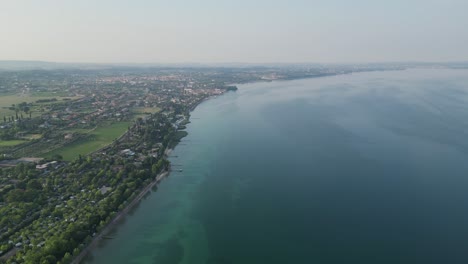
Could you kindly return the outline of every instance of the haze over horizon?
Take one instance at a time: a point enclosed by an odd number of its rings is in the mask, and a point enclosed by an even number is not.
[[[415,61],[468,61],[468,34],[461,34],[468,25],[468,19],[464,14],[468,7],[468,1],[452,0],[373,1],[369,0],[346,1],[342,0],[320,1],[293,0],[225,1],[204,0],[198,1],[102,0],[98,2],[89,0],[73,1],[46,0],[42,1],[23,0],[7,1],[0,3],[0,32],[4,36],[0,45],[0,60],[28,60],[81,63],[226,63],[230,62],[251,63],[301,63],[306,62],[331,63]]]

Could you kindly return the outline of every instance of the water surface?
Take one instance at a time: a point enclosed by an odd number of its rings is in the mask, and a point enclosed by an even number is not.
[[[363,73],[313,79],[241,85],[238,90],[201,104],[192,114],[192,122],[187,129],[189,134],[175,150],[170,161],[184,171],[173,173],[127,217],[115,231],[115,239],[105,241],[101,247],[95,250],[89,263],[194,263],[198,264],[307,263],[468,263],[468,70],[415,69],[403,71]]]

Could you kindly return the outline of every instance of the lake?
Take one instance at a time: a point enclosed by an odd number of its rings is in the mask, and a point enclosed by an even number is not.
[[[86,263],[194,263],[199,264],[308,263],[468,263],[468,70],[428,69],[411,69],[403,71],[370,72],[310,79],[239,85],[239,90],[202,103],[192,112],[191,123],[187,128],[189,134],[174,150],[170,159],[174,170],[159,186],[158,190],[147,196],[111,234],[114,239],[105,240]]]

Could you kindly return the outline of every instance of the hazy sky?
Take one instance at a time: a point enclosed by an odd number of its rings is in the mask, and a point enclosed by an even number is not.
[[[214,62],[370,62],[393,61],[468,61],[468,0],[255,0],[37,0],[0,0],[0,60],[39,60],[65,62],[143,62],[147,63]]]

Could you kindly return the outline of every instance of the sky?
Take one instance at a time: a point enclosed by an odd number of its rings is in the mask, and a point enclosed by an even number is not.
[[[109,63],[346,63],[412,61],[468,61],[468,0],[230,0],[6,0],[0,0],[0,60],[34,60],[62,62]]]

